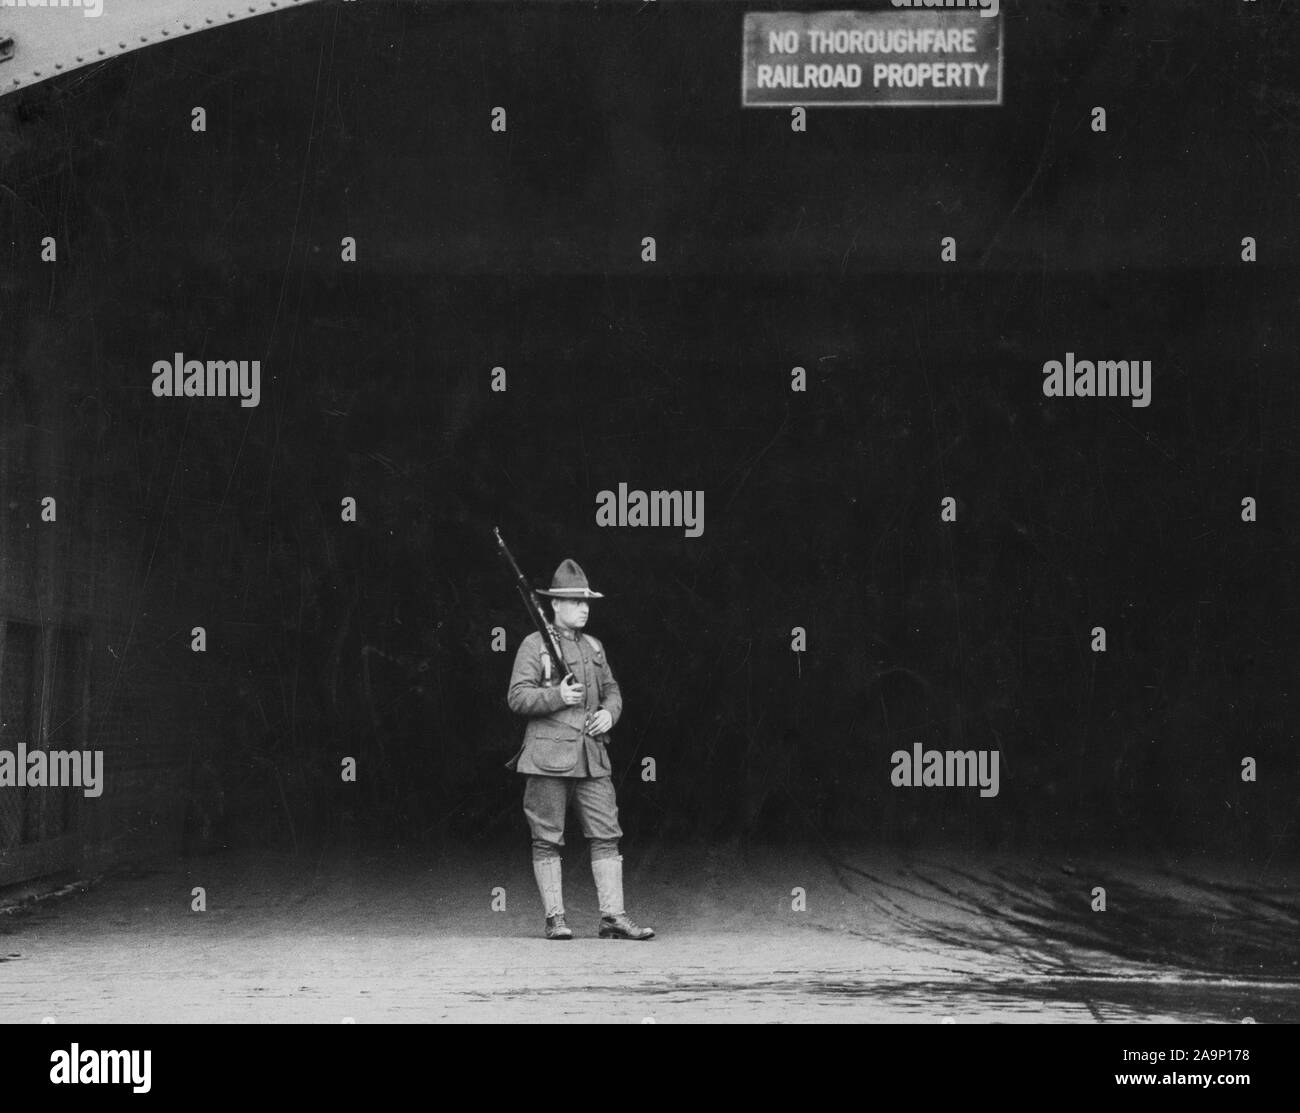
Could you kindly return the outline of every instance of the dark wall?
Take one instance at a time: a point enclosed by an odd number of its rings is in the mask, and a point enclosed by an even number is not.
[[[163,461],[146,427],[123,418],[118,399],[97,380],[93,307],[83,295],[92,288],[85,276],[73,276],[69,287],[39,309],[7,299],[0,348],[0,722],[0,749],[100,750],[104,756],[102,796],[87,798],[81,789],[7,785],[0,789],[0,885],[152,850],[181,846],[194,787],[207,783],[219,795],[214,769],[205,768],[211,674],[189,650],[184,581],[193,577],[179,565],[167,495],[174,458]]]
[[[12,382],[52,372],[38,354],[58,335],[60,369],[94,413],[101,510],[147,524],[171,576],[149,590],[211,636],[207,658],[180,666],[206,728],[204,808],[224,817],[215,839],[304,841],[355,830],[407,840],[519,835],[518,782],[501,768],[521,732],[502,699],[515,646],[527,627],[490,544],[498,524],[539,583],[569,554],[609,596],[592,614],[627,698],[614,753],[625,825],[640,837],[919,838],[1221,848],[1264,854],[1295,846],[1296,502],[1295,269],[1295,74],[1280,65],[1296,24],[1248,10],[1190,16],[1174,5],[1037,6],[1008,13],[1007,103],[1002,109],[812,111],[807,135],[790,133],[787,113],[738,108],[740,6],[633,8],[332,5],[216,31],[60,80],[5,103],[7,304],[25,339]],[[890,788],[889,753],[912,745],[1001,749],[999,797]],[[198,359],[261,359],[262,405],[154,399],[150,366],[177,351]],[[619,486],[705,490],[705,534],[595,527],[595,493]],[[1044,399],[1040,367],[1065,355],[1153,361],[1153,401]],[[46,233],[65,245],[58,268],[36,263]],[[344,754],[361,760],[357,786],[338,781]],[[495,104],[511,111],[506,137],[487,130]],[[1242,235],[1259,238],[1260,263],[1240,262]],[[343,235],[358,237],[358,263],[338,262]],[[1110,111],[1105,136],[1087,127],[1093,104]],[[641,236],[657,236],[659,263],[640,262]],[[190,132],[192,105],[208,107],[209,132]],[[945,235],[958,238],[958,263],[937,261]],[[808,653],[790,653],[791,627],[808,629]],[[807,393],[788,390],[792,366],[808,368]],[[1259,760],[1259,783],[1240,782],[1244,755]],[[509,630],[509,653],[490,652],[493,627]],[[359,522],[340,522],[342,497],[358,499]],[[492,366],[507,368],[508,391],[489,390]],[[946,495],[958,499],[958,523],[939,521]],[[1095,625],[1107,627],[1108,652],[1089,649]],[[656,758],[658,781],[639,780],[642,757]],[[1240,521],[1249,494],[1261,520]]]

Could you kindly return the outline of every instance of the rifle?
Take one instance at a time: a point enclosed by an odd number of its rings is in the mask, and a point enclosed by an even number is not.
[[[560,682],[572,676],[573,671],[569,670],[554,629],[548,620],[538,597],[524,576],[505,543],[498,528],[493,527],[500,554],[507,563],[514,578],[516,588],[538,632],[542,636],[544,646],[552,657],[557,671],[564,670]]]

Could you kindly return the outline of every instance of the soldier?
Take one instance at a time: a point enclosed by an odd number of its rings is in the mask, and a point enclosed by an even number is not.
[[[572,939],[573,931],[565,924],[561,877],[561,861],[567,804],[572,799],[589,846],[600,911],[599,937],[641,940],[653,938],[653,929],[639,927],[628,918],[623,905],[622,862],[617,841],[622,836],[607,751],[610,731],[621,715],[621,694],[600,641],[583,632],[589,617],[589,600],[604,598],[589,588],[586,576],[576,562],[566,558],[555,571],[550,590],[537,592],[551,599],[553,622],[565,660],[561,665],[551,661],[540,632],[529,634],[518,647],[507,698],[511,711],[528,717],[523,746],[513,765],[527,779],[523,803],[532,836],[532,865],[545,908],[547,939]]]

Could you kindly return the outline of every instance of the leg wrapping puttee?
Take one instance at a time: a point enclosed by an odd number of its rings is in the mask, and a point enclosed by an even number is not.
[[[561,859],[557,856],[552,858],[534,859],[533,866],[535,877],[545,910],[545,917],[551,917],[565,914],[562,895],[562,870]]]
[[[592,871],[597,891],[600,912],[604,916],[619,916],[624,914],[622,868],[622,856],[595,858],[593,845]]]

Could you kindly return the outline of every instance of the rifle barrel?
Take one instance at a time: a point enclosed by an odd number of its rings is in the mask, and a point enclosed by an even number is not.
[[[541,637],[562,678],[573,675],[565,659],[558,639],[551,625],[547,620],[535,590],[530,586],[506,544],[498,528],[494,527],[494,531],[499,548],[500,553],[509,565],[516,582],[516,587],[533,623]]]

